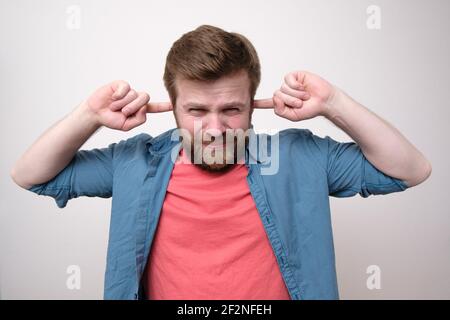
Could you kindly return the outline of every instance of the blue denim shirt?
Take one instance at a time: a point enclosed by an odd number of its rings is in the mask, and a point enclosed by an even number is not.
[[[246,148],[245,163],[248,168],[248,184],[287,288],[292,299],[339,299],[335,265],[335,260],[330,212],[329,197],[349,197],[359,194],[364,198],[373,195],[402,191],[408,187],[404,181],[387,176],[377,169],[366,159],[358,145],[354,142],[340,143],[327,136],[322,138],[305,129],[289,129],[278,132],[279,166],[276,174],[262,174],[262,170],[267,164],[251,148]],[[70,163],[56,176],[48,182],[32,186],[29,190],[38,194],[53,197],[59,208],[64,208],[70,199],[82,196],[107,198],[112,197],[112,204],[104,288],[104,299],[140,299],[144,297],[141,277],[144,272],[174,163],[171,159],[171,153],[181,148],[181,142],[173,139],[173,128],[156,137],[142,133],[104,148],[78,151]],[[270,144],[272,136],[265,135]],[[258,133],[257,140],[264,136]]]

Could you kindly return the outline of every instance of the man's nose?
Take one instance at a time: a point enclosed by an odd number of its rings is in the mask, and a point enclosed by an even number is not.
[[[211,131],[209,134],[212,136],[219,135],[225,132],[226,128],[226,125],[219,115],[215,114],[209,114],[206,120],[205,127],[206,130]]]

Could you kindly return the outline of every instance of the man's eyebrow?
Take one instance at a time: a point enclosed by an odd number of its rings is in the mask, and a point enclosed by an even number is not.
[[[222,105],[219,107],[245,107],[245,104],[241,102],[236,101],[232,102],[234,101],[230,102],[229,102]],[[193,107],[196,108],[207,108],[208,106],[203,104],[192,102],[190,103],[188,103],[183,106],[185,108]]]

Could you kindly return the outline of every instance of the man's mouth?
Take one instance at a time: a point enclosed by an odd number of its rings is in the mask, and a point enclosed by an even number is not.
[[[216,149],[225,148],[226,146],[226,144],[216,144],[211,143],[207,144],[203,144],[204,149],[205,148],[209,148]]]

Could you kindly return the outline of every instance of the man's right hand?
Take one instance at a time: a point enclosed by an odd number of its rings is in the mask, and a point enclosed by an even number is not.
[[[150,99],[149,95],[144,92],[136,92],[126,81],[118,80],[110,83],[96,90],[84,103],[86,108],[93,118],[95,123],[99,126],[105,126],[109,128],[124,131],[128,131],[146,122],[146,112],[164,112],[172,110],[172,106],[170,102],[154,103],[148,103]]]

